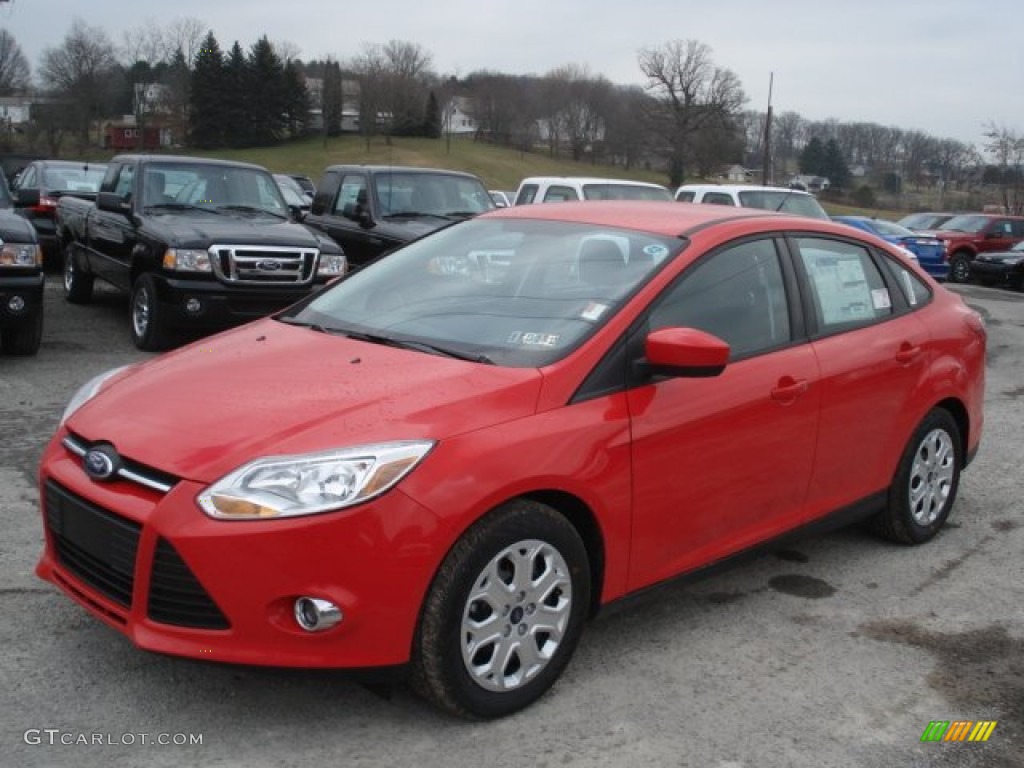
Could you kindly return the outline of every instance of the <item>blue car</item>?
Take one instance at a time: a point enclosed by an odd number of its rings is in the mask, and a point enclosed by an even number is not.
[[[946,256],[945,244],[942,240],[914,231],[892,221],[861,216],[833,216],[832,219],[874,234],[891,243],[901,246],[914,254],[922,268],[936,279],[944,280],[948,277],[949,265]]]

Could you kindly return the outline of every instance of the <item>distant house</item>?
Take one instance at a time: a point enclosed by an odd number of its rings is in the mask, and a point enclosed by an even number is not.
[[[103,147],[112,151],[123,151],[140,149],[145,150],[152,150],[172,146],[172,131],[167,127],[154,124],[140,128],[132,116],[127,116],[121,120],[107,123],[104,130],[103,139]]]
[[[473,100],[467,97],[455,96],[448,103],[443,111],[442,120],[442,133],[454,135],[475,135],[479,127],[478,123],[472,116],[472,106]]]
[[[722,169],[717,175],[718,178],[724,180],[732,182],[748,182],[752,180],[755,175],[755,171],[744,167],[738,164],[733,164]]]
[[[16,96],[14,97],[0,97],[0,118],[5,126],[18,126],[30,121],[32,98],[25,96]]]

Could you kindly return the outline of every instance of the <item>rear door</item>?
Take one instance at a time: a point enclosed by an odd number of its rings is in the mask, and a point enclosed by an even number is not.
[[[802,520],[804,500],[813,465],[820,403],[817,360],[802,336],[794,274],[773,238],[763,237],[725,246],[686,271],[653,305],[646,323],[630,341],[641,349],[645,333],[662,327],[695,327],[713,333],[731,344],[731,362],[720,376],[709,378],[669,378],[635,387],[628,392],[632,431],[634,521],[629,583],[631,589],[654,583],[736,552],[798,524]]]

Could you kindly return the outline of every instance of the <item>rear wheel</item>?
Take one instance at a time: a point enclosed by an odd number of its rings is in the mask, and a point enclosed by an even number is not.
[[[935,409],[928,414],[915,431],[904,451],[889,491],[887,509],[872,520],[872,528],[885,538],[904,544],[918,544],[929,540],[939,531],[948,518],[956,497],[963,462],[961,436],[958,426],[947,410]]]
[[[969,255],[961,251],[951,255],[949,266],[949,274],[948,278],[950,282],[959,283],[967,283],[970,278],[970,260]]]
[[[155,280],[151,274],[143,274],[138,277],[133,285],[130,303],[132,341],[138,349],[149,351],[160,351],[171,345],[172,338],[166,327],[166,323],[158,299]]]
[[[68,243],[64,248],[63,282],[66,300],[74,304],[85,304],[91,302],[94,284],[93,276],[82,271],[76,259],[76,246],[72,243]]]
[[[36,354],[41,344],[43,325],[43,314],[42,309],[40,305],[26,323],[13,328],[5,329],[0,333],[0,340],[4,352],[9,355],[24,356]]]
[[[551,687],[567,665],[579,639],[590,598],[590,574],[587,552],[575,528],[554,509],[534,501],[518,500],[499,507],[464,534],[443,562],[425,600],[412,656],[412,683],[417,692],[442,708],[462,716],[486,718],[503,717],[527,706]]]

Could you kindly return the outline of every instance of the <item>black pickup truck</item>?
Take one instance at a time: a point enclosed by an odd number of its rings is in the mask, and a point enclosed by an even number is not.
[[[61,197],[57,209],[57,232],[64,254],[64,287],[68,302],[87,303],[92,297],[94,278],[130,292],[131,336],[137,348],[159,351],[173,344],[181,333],[219,330],[269,314],[308,295],[313,290],[346,271],[346,258],[337,244],[296,221],[300,214],[288,208],[271,174],[261,166],[211,159],[172,156],[122,155],[111,159],[94,203],[71,197]]]
[[[481,180],[472,174],[439,169],[387,166],[336,165],[327,167],[319,181],[310,212],[303,222],[328,235],[343,248],[351,265],[360,266],[389,250],[456,221],[494,209],[495,205]]]
[[[24,218],[14,213],[6,180],[0,172],[0,341],[4,353],[12,355],[31,355],[37,353],[41,342],[43,326],[43,297],[44,287],[43,256],[34,227]]]

